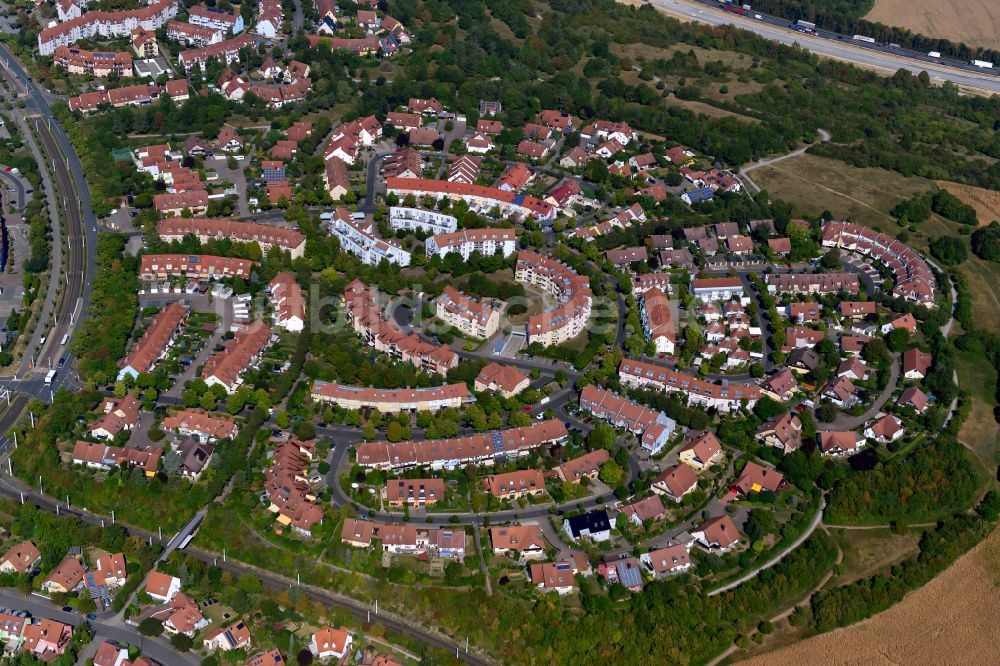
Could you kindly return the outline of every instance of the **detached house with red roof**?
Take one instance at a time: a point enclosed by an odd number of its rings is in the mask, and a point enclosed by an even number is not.
[[[331,659],[342,659],[348,652],[353,640],[352,635],[342,628],[336,628],[325,627],[313,633],[308,649],[320,660]]]
[[[723,515],[707,521],[693,530],[691,534],[702,547],[710,552],[723,553],[728,552],[738,546],[740,539],[740,533],[731,519],[728,515]]]
[[[697,436],[681,449],[678,457],[679,461],[689,466],[696,471],[701,471],[721,462],[724,458],[724,453],[721,443],[713,432],[707,431]]]
[[[686,495],[697,489],[698,477],[690,466],[681,464],[668,467],[652,481],[651,490],[659,495],[663,495],[675,502],[681,502]]]

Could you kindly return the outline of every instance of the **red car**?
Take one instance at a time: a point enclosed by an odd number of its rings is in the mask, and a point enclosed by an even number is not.
[[[532,406],[528,405],[523,407],[523,412],[528,413],[532,411]]]

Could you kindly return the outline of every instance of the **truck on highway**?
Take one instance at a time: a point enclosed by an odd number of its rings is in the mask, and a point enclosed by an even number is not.
[[[936,51],[931,51],[926,55],[931,58],[939,58],[941,57],[941,53]]]
[[[56,377],[57,371],[56,369],[52,369],[48,371],[48,372],[45,378],[44,383],[47,385],[51,385]]]
[[[748,4],[741,5],[730,1],[731,0],[720,0],[720,2],[724,11],[744,16],[747,15],[750,10],[750,5]]]
[[[994,66],[993,62],[973,59],[970,64],[976,67],[988,69],[992,69]]]
[[[794,28],[799,31],[810,34],[816,34],[816,27],[815,23],[799,19],[795,22]]]
[[[870,37],[862,35],[854,35],[853,38],[856,41],[860,41],[868,43],[875,44],[876,40]]]

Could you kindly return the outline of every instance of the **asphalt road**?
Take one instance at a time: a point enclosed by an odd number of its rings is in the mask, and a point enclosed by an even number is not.
[[[143,654],[158,661],[166,666],[177,664],[188,664],[195,666],[200,663],[200,659],[192,653],[177,653],[164,638],[146,638],[133,628],[113,618],[106,619],[100,616],[89,622],[95,633],[97,642],[103,639],[140,646]],[[75,626],[79,625],[87,620],[78,612],[65,612],[47,600],[33,595],[26,597],[18,590],[10,588],[0,588],[0,606],[13,609],[26,611],[34,617],[51,619]]]
[[[465,652],[463,647],[435,633],[416,626],[402,618],[383,612],[373,617],[373,621],[379,623],[392,630],[456,654],[459,659],[475,666],[489,666],[491,662],[471,652]],[[235,574],[250,574],[258,577],[270,588],[284,590],[298,585],[294,577],[281,575],[231,559],[223,562],[217,554],[188,546],[184,551],[191,556]],[[88,524],[103,525],[105,519],[74,507],[68,507],[52,498],[23,487],[14,479],[4,476],[0,479],[0,493],[18,501],[22,492],[25,499],[44,510],[55,512],[58,506],[60,513],[73,515]],[[345,608],[361,621],[366,621],[371,607],[367,603],[321,588],[306,585],[300,586],[301,592],[310,598],[325,604]],[[118,522],[127,530],[128,534],[165,543],[156,534]],[[179,662],[179,656],[174,654],[172,659],[162,659],[151,653],[149,654],[168,666]],[[113,620],[108,620],[110,628],[118,626]],[[122,640],[134,641],[134,637]]]
[[[754,19],[755,11],[748,18],[719,10],[717,2],[685,0],[647,0],[655,7],[670,15],[713,25],[733,25],[786,45],[796,44],[813,53],[891,72],[904,69],[916,74],[926,71],[932,80],[947,81],[992,92],[1000,92],[1000,78],[961,62],[930,58],[925,54],[855,41],[849,36],[838,36],[834,33],[820,30],[816,36],[789,29],[790,20],[761,14],[762,20]]]
[[[91,206],[89,190],[82,165],[66,133],[53,115],[51,105],[56,98],[35,83],[4,45],[0,44],[0,71],[21,94],[25,109],[17,111],[27,116],[37,115],[39,133],[50,157],[67,211],[70,255],[68,285],[59,312],[58,324],[50,336],[58,342],[67,334],[72,335],[75,325],[86,315],[90,300],[92,278],[95,274],[95,254],[97,239],[97,222]],[[75,373],[68,358],[65,369],[59,373],[52,388],[76,386]],[[53,367],[58,359],[57,354],[53,360]]]

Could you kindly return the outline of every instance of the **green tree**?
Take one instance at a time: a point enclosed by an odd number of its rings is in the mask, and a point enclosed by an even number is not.
[[[969,255],[964,241],[958,238],[951,236],[941,236],[930,242],[930,248],[931,254],[943,264],[950,266],[956,265],[965,261]]]
[[[163,630],[162,622],[153,617],[149,617],[141,621],[138,626],[138,631],[143,635],[149,637],[153,637],[161,635]]]
[[[599,475],[600,480],[606,485],[611,488],[616,488],[621,484],[624,474],[622,467],[612,458],[602,465]]]

